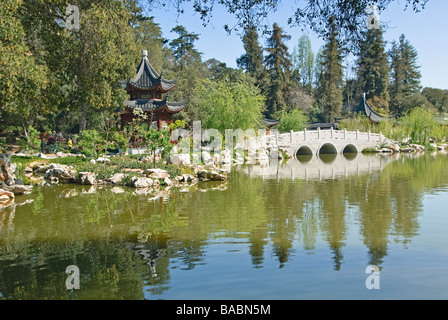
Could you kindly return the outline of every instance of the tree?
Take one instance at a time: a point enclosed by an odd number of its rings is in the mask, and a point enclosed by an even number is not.
[[[264,91],[265,89],[265,69],[263,63],[263,49],[260,45],[258,39],[258,33],[256,27],[251,25],[246,28],[245,33],[243,37],[243,41],[244,47],[246,53],[240,56],[237,60],[237,66],[243,69],[252,76],[256,79],[256,85]]]
[[[421,92],[424,97],[440,112],[448,112],[448,90],[445,90],[434,88],[425,87]]]
[[[158,23],[154,23],[154,17],[141,17],[137,24],[134,27],[134,31],[136,42],[140,44],[143,49],[147,50],[149,58],[151,56],[151,65],[157,70],[162,70],[164,66],[165,60],[163,49],[164,44],[165,40],[162,36],[162,31]]]
[[[292,56],[293,66],[295,71],[297,71],[300,77],[300,81],[304,89],[309,93],[311,93],[311,89],[314,81],[314,54],[312,50],[310,38],[306,35],[303,35],[299,38],[297,46],[294,49]]]
[[[379,113],[387,114],[389,110],[389,95],[388,91],[389,81],[389,68],[385,46],[381,29],[372,29],[364,32],[364,38],[360,45],[357,63],[358,87],[363,92],[358,92],[360,97],[362,93],[366,93],[366,98],[373,108],[374,107]]]
[[[27,37],[23,23],[24,17],[20,15],[23,3],[21,0],[6,0],[0,8],[0,112],[5,114],[6,121],[21,127],[25,140],[27,140],[29,145],[32,145],[30,133],[31,128],[35,126],[41,116],[52,111],[51,108],[46,108],[46,96],[45,92],[48,87],[48,69],[46,65],[37,61],[26,42]]]
[[[267,40],[267,46],[265,49],[268,53],[264,59],[266,67],[269,72],[270,80],[270,84],[267,92],[268,96],[267,101],[267,116],[272,117],[275,113],[281,109],[284,104],[284,93],[286,92],[290,79],[290,72],[292,65],[287,45],[284,42],[284,40],[289,40],[290,36],[285,34],[282,29],[275,23],[274,23],[271,35]]]
[[[296,131],[301,131],[306,127],[309,120],[308,118],[302,110],[295,109],[289,112],[283,110],[280,115],[280,120],[278,126],[276,127],[281,133],[290,132],[291,130]]]
[[[127,94],[118,81],[129,79],[135,72],[135,65],[139,58],[140,52],[133,37],[133,31],[130,25],[131,15],[119,0],[112,0],[99,5],[93,4],[88,8],[84,10],[80,24],[80,30],[72,32],[71,59],[69,72],[72,79],[76,79],[75,83],[77,92],[80,97],[80,123],[79,127],[80,133],[87,128],[87,114],[93,110],[107,109],[114,110],[122,106]]]
[[[327,32],[326,25],[330,18],[333,19],[336,29],[339,30],[341,40],[355,44],[361,39],[360,33],[365,27],[368,16],[367,10],[369,6],[373,4],[377,6],[379,11],[383,11],[392,3],[398,1],[390,0],[360,0],[356,1],[350,0],[309,0],[297,2],[297,7],[292,10],[293,14],[288,20],[288,24],[302,27],[300,28],[308,27],[324,38]],[[280,6],[281,2],[276,0],[272,1],[261,1],[257,0],[245,1],[223,0],[193,1],[194,0],[174,0],[169,3],[177,9],[179,13],[183,13],[183,5],[193,3],[194,10],[199,14],[201,19],[205,25],[209,23],[217,7],[221,6],[224,8],[238,20],[234,27],[230,27],[226,24],[224,27],[229,33],[233,30],[244,29],[251,24],[256,26],[261,29],[268,29],[267,21],[270,13],[274,13]],[[404,0],[404,5],[406,10],[410,6],[415,13],[425,8],[426,0]],[[159,4],[166,5],[166,1],[158,0],[146,0],[151,5]]]
[[[421,89],[420,82],[421,75],[419,70],[419,66],[417,63],[418,55],[416,50],[405,37],[402,33],[399,39],[399,43],[393,42],[389,52],[391,71],[391,84],[390,88],[391,102],[391,109],[396,113],[401,114],[416,106],[410,103],[410,97],[419,93]]]
[[[253,82],[250,77],[246,76],[239,80],[234,82],[227,79],[213,82],[209,80],[202,80],[197,86],[197,91],[201,99],[199,103],[200,113],[202,122],[205,128],[212,128],[224,133],[226,129],[240,129],[245,130],[251,128],[258,128],[261,122],[265,99]]]
[[[199,35],[195,33],[191,33],[187,31],[185,27],[179,25],[170,30],[178,34],[178,38],[171,40],[169,44],[173,52],[173,55],[176,60],[175,63],[179,66],[179,70],[182,71],[184,67],[184,65],[192,61],[200,60],[201,53],[196,50],[194,46],[194,42],[199,39]]]
[[[343,90],[342,54],[340,48],[336,26],[333,19],[330,19],[329,24],[329,33],[327,41],[322,52],[322,70],[320,76],[320,85],[317,96],[319,103],[323,110],[323,116],[325,120],[329,122],[334,121],[334,117],[340,114],[342,106],[342,102],[343,98],[342,94]]]

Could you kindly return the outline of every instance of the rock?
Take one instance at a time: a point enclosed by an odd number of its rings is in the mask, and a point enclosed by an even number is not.
[[[409,147],[405,147],[407,148],[400,148],[400,152],[404,153],[408,153],[413,152],[413,149]]]
[[[12,192],[15,195],[20,195],[24,194],[29,193],[31,192],[32,186],[21,185],[19,184],[15,184],[11,186],[9,186],[7,187],[8,191]]]
[[[425,147],[421,145],[415,144],[410,144],[409,147],[410,147],[416,151],[424,151],[425,149]]]
[[[392,149],[392,152],[400,152],[400,147],[396,144],[390,146],[388,147],[391,151]]]
[[[96,160],[95,159],[91,159],[90,161],[91,162],[89,163],[96,164]]]
[[[173,185],[173,181],[170,179],[168,178],[170,177],[166,177],[166,179],[165,177],[161,183],[163,185],[171,186]]]
[[[190,154],[176,154],[171,157],[171,162],[176,165],[187,165],[191,164]]]
[[[221,155],[217,153],[213,155],[212,160],[213,158],[213,162],[216,166],[217,165],[221,163]]]
[[[6,153],[0,153],[0,181],[3,181],[6,185],[10,185],[14,184],[15,175],[14,174],[11,169],[11,155]]]
[[[153,181],[151,178],[141,177],[134,177],[136,176],[132,177],[130,181],[130,185],[136,188],[148,188],[152,186],[153,185]]]
[[[116,194],[124,193],[125,191],[123,188],[119,187],[113,187],[112,189],[111,187],[111,192],[115,193]]]
[[[11,199],[14,199],[15,197],[14,193],[3,189],[0,189],[0,199],[3,201]]]
[[[44,179],[51,181],[53,183],[58,183],[59,181],[64,182],[71,182],[75,180],[75,172],[72,171],[69,166],[58,164],[52,163],[48,168],[48,169],[45,174]]]
[[[122,182],[123,180],[127,175],[122,173],[115,173],[113,176],[108,179],[111,183],[116,184],[118,184]]]
[[[214,159],[213,158],[208,151],[203,150],[202,153],[202,160],[204,164],[208,164],[214,162]]]
[[[95,185],[97,181],[96,180],[96,174],[91,172],[79,172],[79,174],[78,178],[80,183],[86,185]]]
[[[166,170],[155,168],[157,169],[146,169],[146,176],[154,179],[162,179],[169,178],[170,176]]]
[[[199,180],[200,181],[223,181],[227,179],[227,175],[225,170],[223,171],[218,172],[213,170],[214,171],[208,171],[204,169],[202,170],[201,170],[197,173],[197,177]]]
[[[106,163],[110,162],[110,159],[104,157],[100,157],[96,159],[96,162],[102,163]]]

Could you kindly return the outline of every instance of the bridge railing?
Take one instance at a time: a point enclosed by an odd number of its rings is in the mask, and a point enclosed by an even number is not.
[[[296,132],[292,131],[288,133],[279,134],[275,135],[278,145],[287,145],[293,143],[300,143],[308,141],[319,140],[335,140],[358,141],[365,141],[381,143],[385,138],[381,133],[361,132],[358,130],[354,131],[340,130],[335,130],[331,129],[327,130],[309,130],[303,129],[305,130]]]

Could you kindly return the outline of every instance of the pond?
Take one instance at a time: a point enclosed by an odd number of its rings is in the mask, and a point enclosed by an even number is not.
[[[448,228],[448,155],[440,152],[420,154],[330,155],[321,158],[302,156],[279,165],[231,167],[227,182],[201,182],[187,189],[174,188],[156,193],[130,188],[72,185],[34,186],[32,194],[17,197],[15,206],[0,210],[0,299],[120,299],[147,300],[233,299],[447,299]],[[75,266],[79,272],[78,288],[68,288],[69,266]],[[369,266],[377,267],[375,274]]]

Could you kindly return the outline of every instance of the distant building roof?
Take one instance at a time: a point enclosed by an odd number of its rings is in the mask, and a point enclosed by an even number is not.
[[[280,120],[278,119],[279,120],[268,119],[264,119],[264,122],[266,126],[270,127],[274,126],[278,124]]]
[[[372,121],[377,123],[380,122],[384,121],[389,120],[394,117],[386,117],[381,115],[372,109],[368,103],[367,102],[365,92],[362,97],[362,99],[359,105],[355,108],[354,112],[356,113],[360,113],[365,115]]]

